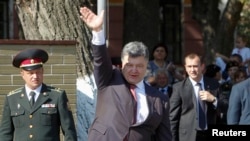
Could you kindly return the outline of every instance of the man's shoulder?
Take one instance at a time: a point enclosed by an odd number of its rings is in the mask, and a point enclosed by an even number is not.
[[[53,93],[63,93],[65,90],[58,87],[50,86],[46,85],[43,87],[43,91],[46,90],[44,91],[49,91]]]
[[[204,83],[207,85],[209,85],[214,88],[219,88],[220,87],[220,83],[218,82],[219,81],[213,78],[208,77],[204,77]]]
[[[235,84],[235,85],[232,86],[235,88],[242,88],[240,87],[244,88],[249,86],[250,84],[250,78],[248,78],[245,80],[240,82]]]
[[[186,78],[173,84],[172,87],[178,87],[183,86],[189,84],[191,84],[191,80],[190,82],[189,78]]]
[[[19,87],[21,88],[18,88],[9,92],[7,95],[8,96],[12,96],[17,94],[22,93],[23,87]]]

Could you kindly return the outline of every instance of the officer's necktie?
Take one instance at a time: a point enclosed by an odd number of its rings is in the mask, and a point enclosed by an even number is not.
[[[136,91],[135,90],[136,86],[134,85],[130,85],[130,90],[132,95],[134,99],[134,108],[133,106],[134,110],[134,115],[133,124],[137,123],[136,122],[137,112],[137,102]]]
[[[201,84],[199,83],[195,84],[199,87],[198,90],[198,98],[197,96],[198,101],[197,104],[198,102],[198,107],[199,121],[199,127],[203,130],[205,129],[206,125],[206,118],[205,109],[205,105],[204,101],[201,100],[199,94],[199,93],[202,89],[201,88]]]
[[[35,101],[35,94],[37,94],[33,91],[31,91],[29,95],[31,96],[30,103],[31,107],[34,105]]]

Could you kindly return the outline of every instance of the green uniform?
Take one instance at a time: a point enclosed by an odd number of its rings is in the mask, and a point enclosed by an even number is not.
[[[40,94],[38,98],[33,107],[30,106],[28,98],[25,91],[24,87],[18,89],[11,92],[7,95],[3,109],[2,121],[0,128],[0,141],[60,141],[60,126],[64,134],[64,141],[77,141],[75,126],[73,118],[72,112],[69,105],[67,96],[65,91],[53,87],[47,86],[43,84]]]

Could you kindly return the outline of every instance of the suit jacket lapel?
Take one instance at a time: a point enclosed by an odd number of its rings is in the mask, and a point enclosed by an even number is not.
[[[153,110],[155,110],[153,106],[154,102],[155,104],[156,97],[155,97],[153,92],[151,88],[146,84],[145,83],[144,81],[145,91],[146,96],[147,102],[146,100],[147,104],[147,107],[149,112],[148,117],[147,116],[144,122],[146,122],[150,115],[152,115],[151,112],[152,114]]]
[[[190,95],[187,95],[188,100],[189,98],[189,96],[193,97],[192,98],[192,102],[194,106],[195,109],[197,109],[197,101],[195,92],[192,84],[190,80],[188,78],[187,81],[185,85],[184,92],[188,93],[186,94],[192,94]]]
[[[115,97],[112,98],[118,98],[120,102],[121,105],[124,105],[120,107],[122,107],[122,109],[119,109],[123,111],[124,116],[125,116],[129,117],[124,119],[128,120],[126,122],[131,124],[133,120],[133,114],[130,113],[133,113],[134,109],[133,108],[133,98],[131,92],[130,92],[128,84],[122,85],[116,85],[112,87],[114,87],[113,89],[118,97],[113,96]]]
[[[204,87],[205,90],[210,90],[211,89],[209,84],[208,83],[208,79],[205,78],[207,77],[203,77]]]

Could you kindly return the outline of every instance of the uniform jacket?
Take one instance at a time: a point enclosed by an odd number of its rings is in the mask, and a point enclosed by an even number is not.
[[[77,140],[75,127],[72,114],[65,91],[48,86],[44,84],[42,86],[41,92],[38,98],[33,107],[30,106],[28,98],[25,91],[24,87],[18,89],[11,92],[7,95],[3,109],[2,121],[0,128],[0,141],[31,141],[60,141],[60,126],[65,136],[65,141],[75,141]]]
[[[169,108],[168,97],[163,95],[155,88],[151,87],[145,83],[145,91],[147,96],[147,100],[148,104],[149,114],[146,120],[142,124],[136,125],[132,125],[133,117],[133,98],[128,88],[128,84],[119,70],[112,67],[111,61],[107,53],[106,45],[98,46],[93,45],[94,67],[94,73],[98,90],[98,92],[95,118],[89,130],[88,139],[90,141],[123,141],[126,136],[128,137],[128,141],[170,141],[171,137],[169,117]]]
[[[233,84],[232,90],[230,94],[229,100],[229,104],[227,116],[227,123],[230,125],[250,125],[250,78],[247,79],[234,85]]]
[[[172,95],[170,99],[170,118],[171,128],[173,136],[173,141],[195,141],[196,137],[196,132],[198,128],[199,130],[198,123],[199,123],[198,118],[197,105],[196,98],[193,86],[189,78],[186,78],[186,79],[173,85],[173,91]],[[217,96],[219,91],[219,83],[213,79],[212,79],[205,77],[203,78],[204,84],[204,88],[209,91],[215,96]],[[206,102],[207,108],[207,124],[215,124],[216,122],[216,109],[214,105],[210,102]]]

